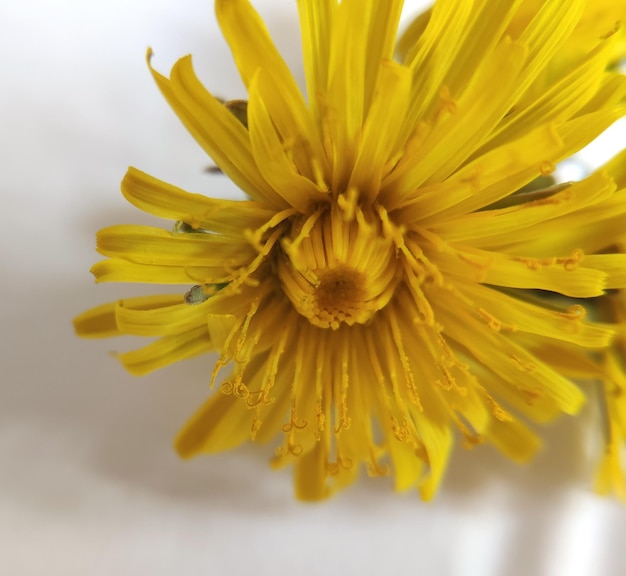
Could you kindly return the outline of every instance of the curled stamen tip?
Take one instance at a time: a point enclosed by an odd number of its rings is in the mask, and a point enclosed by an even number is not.
[[[576,304],[567,308],[566,313],[560,313],[561,315],[570,320],[579,321],[583,320],[586,316],[587,311],[582,305]]]
[[[258,391],[250,392],[246,399],[246,404],[249,409],[257,408],[262,402],[263,398],[263,391]]]
[[[301,430],[308,426],[308,422],[307,420],[295,418],[293,422],[294,429]]]
[[[390,475],[390,467],[386,464],[381,465],[375,462],[372,462],[367,465],[367,472],[369,477],[382,477]]]
[[[226,395],[228,395],[232,394],[234,390],[234,386],[232,382],[225,382],[220,385],[220,392]]]
[[[249,397],[250,392],[247,386],[242,382],[238,382],[238,383],[234,385],[233,390],[234,395],[239,398],[245,399]]]

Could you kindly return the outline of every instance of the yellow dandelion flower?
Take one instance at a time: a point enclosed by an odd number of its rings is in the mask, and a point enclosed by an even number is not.
[[[353,482],[363,464],[371,475],[393,474],[396,490],[418,487],[423,498],[431,499],[442,480],[457,429],[469,446],[488,441],[516,462],[529,459],[540,439],[514,413],[540,423],[578,411],[586,398],[571,379],[595,372],[587,351],[607,348],[614,328],[585,321],[585,309],[575,301],[562,305],[537,297],[538,290],[576,299],[599,297],[606,288],[624,288],[624,254],[596,254],[625,218],[626,207],[615,181],[603,170],[581,181],[529,194],[517,192],[587,144],[625,112],[626,79],[611,69],[619,34],[604,34],[536,97],[528,96],[576,32],[586,2],[545,0],[512,36],[507,30],[527,5],[521,1],[439,0],[421,34],[400,64],[392,60],[402,0],[298,0],[307,90],[303,95],[248,0],[216,0],[217,17],[249,94],[246,117],[234,114],[199,83],[188,56],[176,62],[168,78],[149,67],[158,87],[191,134],[216,163],[249,197],[244,201],[217,200],[184,191],[131,167],[121,187],[127,200],[144,211],[176,222],[172,231],[146,226],[113,226],[98,232],[97,249],[106,259],[92,267],[97,281],[187,284],[179,293],[120,300],[84,313],[74,321],[78,334],[89,338],[127,334],[159,338],[143,348],[118,355],[131,373],[141,374],[214,349],[220,352],[210,385],[227,365],[231,373],[181,431],[175,445],[183,458],[230,449],[248,440],[267,442],[282,436],[273,465],[294,464],[297,497],[320,499]]]

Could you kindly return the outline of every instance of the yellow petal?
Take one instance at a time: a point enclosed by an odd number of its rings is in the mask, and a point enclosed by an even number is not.
[[[497,332],[525,332],[576,344],[583,347],[599,349],[605,348],[610,344],[614,332],[608,328],[583,321],[587,312],[579,303],[563,309],[549,309],[545,303],[539,301],[535,304],[529,301],[524,301],[525,294],[519,294],[519,298],[514,298],[501,291],[467,282],[458,284],[459,291],[471,300],[477,314],[481,317],[488,328]]]
[[[626,188],[626,148],[614,157],[601,168],[613,178],[619,189]]]
[[[623,452],[626,441],[626,377],[623,367],[623,357],[615,349],[605,355],[604,364],[606,372],[606,377],[603,383],[603,396],[605,412],[605,450],[596,472],[595,485],[595,490],[601,494],[615,493],[621,500],[626,500],[626,467],[622,459]]]
[[[407,56],[405,64],[414,70],[413,93],[411,99],[413,104],[407,114],[407,122],[412,127],[417,120],[427,118],[427,112],[431,109],[450,67],[463,44],[463,40],[471,30],[470,22],[477,13],[474,9],[474,2],[463,0],[440,0],[434,4],[427,26]]]
[[[303,96],[293,76],[275,46],[263,22],[248,0],[216,0],[216,14],[223,33],[229,45],[243,81],[250,93],[254,76],[260,69],[267,80],[263,85],[263,102],[278,131],[285,142],[305,142],[307,145],[294,148],[294,160],[301,173],[310,177],[315,177],[310,171],[311,157],[315,158],[323,172],[327,172],[321,140],[321,133],[307,109]],[[257,161],[257,165],[265,175],[264,166]]]
[[[300,500],[305,501],[315,501],[323,499],[329,496],[330,492],[327,480],[328,475],[327,470],[327,461],[328,457],[325,442],[317,442],[311,450],[301,455],[295,462],[294,477],[296,497]]]
[[[590,255],[585,258],[585,265],[594,268],[601,270],[607,273],[606,289],[626,288],[626,254],[605,254],[603,255]]]
[[[520,91],[522,92],[527,89],[558,51],[564,42],[572,32],[579,21],[583,10],[584,0],[573,0],[566,4],[558,0],[545,0],[528,25],[522,32],[519,38],[520,42],[528,45],[530,49],[529,63],[521,80]],[[555,26],[556,21],[559,25]]]
[[[502,246],[508,252],[514,253],[522,249],[530,256],[540,259],[549,258],[556,254],[583,250],[587,254],[607,249],[607,239],[615,239],[620,237],[623,233],[626,214],[626,190],[615,192],[606,200],[588,208],[544,222],[541,226],[541,234],[537,235],[535,228],[521,229],[515,235],[515,241]],[[620,272],[613,266],[606,269],[613,275]],[[593,260],[589,263],[602,263],[601,259]]]
[[[367,60],[364,56],[367,52],[367,37],[368,19],[372,3],[359,0],[342,0],[335,12],[331,37],[328,67],[328,82],[325,97],[329,112],[333,117],[330,126],[334,148],[335,158],[342,154],[349,154],[362,125],[365,114],[365,81]],[[333,188],[338,188],[337,184],[338,180],[336,175],[333,181]],[[343,168],[343,162],[336,162],[335,168]],[[344,34],[349,29],[352,33]]]
[[[250,87],[250,99],[248,109],[249,128],[253,153],[260,170],[264,177],[273,188],[277,195],[279,195],[290,205],[306,214],[314,204],[327,200],[327,195],[313,182],[300,174],[294,164],[290,161],[266,107],[265,101],[259,93],[258,88],[260,78],[258,74],[252,81]]]
[[[607,273],[580,265],[584,260],[584,254],[575,252],[570,255],[540,259],[532,257],[513,256],[494,251],[486,251],[460,248],[455,251],[449,250],[438,252],[427,251],[430,259],[435,262],[442,272],[458,278],[469,278],[480,283],[513,288],[547,290],[568,296],[587,298],[602,295],[607,279]]]
[[[500,451],[506,456],[512,460],[519,463],[524,463],[534,456],[537,451],[541,446],[541,440],[535,433],[526,426],[517,420],[513,420],[505,422],[493,419],[489,430],[485,437]]]
[[[277,50],[265,26],[257,12],[247,0],[216,0],[215,5],[216,15],[224,36],[227,40],[244,84],[249,87],[255,74],[258,69],[264,69],[281,88],[294,94],[299,94],[298,87],[282,57]]]
[[[78,316],[73,321],[74,327],[77,335],[84,338],[106,338],[122,334],[118,329],[115,317],[116,302],[112,302],[89,309]]]
[[[328,82],[328,65],[330,58],[331,43],[330,42],[336,10],[338,5],[337,0],[319,0],[315,2],[308,0],[297,0],[302,40],[302,47],[308,94],[309,105],[318,121],[322,121],[319,115],[318,99],[325,94]]]
[[[387,442],[387,446],[393,468],[394,486],[395,490],[400,491],[404,491],[416,486],[424,471],[424,462],[416,456],[415,448],[408,443],[397,440],[394,436],[392,430],[386,429]]]
[[[396,46],[395,54],[402,63],[408,58],[410,52],[417,44],[424,33],[432,15],[433,8],[430,7],[426,10],[418,14],[409,24],[399,37]]]
[[[232,314],[222,314],[208,313],[206,316],[207,324],[211,342],[215,344],[216,349],[222,350],[233,330],[237,324],[237,318]]]
[[[534,422],[541,424],[552,422],[563,414],[561,408],[554,399],[545,394],[541,394],[531,386],[527,386],[525,382],[518,382],[505,380],[500,376],[500,372],[493,372],[487,365],[478,365],[470,360],[472,364],[472,371],[480,382],[492,397],[503,403],[519,414]],[[559,370],[559,366],[554,366],[550,361],[550,356],[542,360]],[[484,436],[489,437],[489,431]]]
[[[364,93],[366,114],[369,109],[377,84],[384,85],[385,81],[380,79],[379,74],[383,71],[380,67],[381,62],[392,60],[394,52],[394,45],[403,4],[403,0],[389,0],[385,2],[373,2],[361,3],[361,8],[370,11],[368,22],[368,29],[366,33],[367,40],[365,82]]]
[[[246,405],[244,400],[233,395],[225,395],[218,391],[213,394],[185,425],[178,434],[175,440],[175,447],[179,455],[184,458],[190,458],[201,453],[215,453],[231,449],[248,440],[250,436],[253,413]]]
[[[385,163],[395,152],[399,135],[405,121],[405,111],[408,105],[411,77],[409,70],[389,61],[381,66],[378,88],[375,94],[365,123],[357,157],[348,188],[358,190],[360,200],[374,200],[378,194],[386,166]]]
[[[518,77],[526,58],[526,51],[523,46],[508,42],[499,46],[481,62],[470,84],[454,105],[454,111],[438,120],[414,151],[407,151],[394,171],[384,183],[390,194],[400,190],[414,190],[425,183],[444,180],[476,151],[510,108],[517,90]],[[495,93],[486,91],[485,87],[496,83],[499,89]]]
[[[594,486],[596,492],[601,495],[608,495],[613,493],[622,500],[626,501],[626,476],[624,472],[619,452],[619,448],[615,448],[605,452],[596,470]]]
[[[202,326],[180,334],[166,336],[142,348],[128,352],[118,354],[117,357],[127,370],[133,375],[142,376],[176,362],[209,352],[214,348],[209,338],[206,327]]]
[[[466,15],[452,9],[451,16],[455,21],[458,17],[463,21],[462,28],[442,42],[442,46],[435,44],[433,51],[438,54],[432,56],[437,64],[436,70],[429,70],[430,61],[426,63],[426,69],[430,76],[428,80],[429,86],[415,86],[416,90],[427,91],[428,97],[433,98],[439,86],[445,86],[454,94],[461,92],[471,79],[477,63],[482,61],[501,41],[508,26],[519,6],[523,0],[516,0],[495,3],[483,0],[465,3],[470,12]],[[423,42],[422,36],[431,32],[427,28],[433,13],[437,14],[438,4],[435,7],[417,17],[400,39],[398,46],[399,52],[407,54]],[[432,110],[433,102],[428,100],[421,101],[413,98],[415,111],[409,117],[429,116],[427,110]],[[443,2],[451,8],[455,8],[454,2]],[[421,66],[416,69],[416,74],[424,74]],[[450,26],[440,32],[446,34]]]
[[[617,37],[613,36],[602,43],[595,49],[577,66],[568,75],[536,97],[525,106],[520,106],[504,119],[497,132],[498,136],[493,140],[494,145],[520,136],[526,131],[528,126],[535,126],[550,122],[557,122],[569,119],[589,101],[596,93],[606,75],[606,69],[612,55]]]
[[[228,280],[226,271],[223,266],[211,267],[176,266],[148,264],[139,264],[118,258],[113,258],[96,263],[90,270],[97,282],[121,282],[167,284],[180,284],[184,285],[195,284],[209,284],[220,283]]]
[[[434,497],[446,470],[453,439],[450,427],[441,425],[432,421],[426,416],[422,416],[416,424],[424,445],[428,460],[429,466],[429,472],[424,479],[421,480],[419,487],[421,497],[426,501],[430,500]]]
[[[563,375],[573,380],[582,381],[598,380],[604,377],[605,373],[598,365],[596,359],[577,346],[565,341],[560,341],[553,339],[547,340],[523,333],[516,333],[512,336],[516,342],[530,351],[535,357],[544,362]],[[603,328],[616,332],[615,326],[609,325]]]
[[[478,210],[512,194],[540,174],[541,165],[558,157],[563,147],[563,142],[553,125],[549,124],[537,128],[522,138],[503,146],[488,151],[459,170],[442,183],[437,183],[414,191],[396,192],[392,186],[388,191],[385,186],[382,193],[386,201],[395,202],[394,196],[399,196],[403,206],[398,215],[400,223],[429,222],[434,223]]]
[[[446,300],[437,303],[436,310],[438,321],[445,325],[448,337],[457,342],[479,362],[487,366],[505,381],[520,389],[534,390],[537,395],[547,396],[554,400],[565,414],[574,414],[579,411],[585,400],[583,392],[569,380],[535,357],[512,340],[488,328],[457,304],[449,308],[451,301],[447,303],[448,308],[438,307],[441,305],[446,306]]]
[[[116,318],[119,329],[124,333],[140,336],[159,336],[174,335],[206,325],[206,315],[202,304],[191,305],[185,304],[182,295],[158,295],[126,299],[118,301],[116,309]]]
[[[245,229],[256,229],[272,218],[274,212],[254,202],[235,201],[209,198],[203,195],[190,193],[147,174],[130,166],[121,184],[122,193],[127,200],[141,210],[159,217],[182,221],[193,226],[232,236],[240,236]]]
[[[235,116],[203,87],[194,74],[189,56],[178,61],[172,69],[170,80],[160,74],[150,65],[151,51],[148,51],[148,60],[151,73],[163,95],[190,133],[221,169],[226,174],[245,192],[253,199],[265,204],[275,202],[281,205],[281,200],[275,196],[260,174],[252,156],[247,130]]]
[[[228,266],[232,267],[244,265],[251,261],[255,255],[254,249],[244,241],[240,241],[212,234],[175,234],[158,228],[130,225],[118,225],[102,229],[97,236],[97,251],[106,256],[125,259],[138,264],[143,264],[188,267]]]
[[[512,207],[494,210],[485,210],[450,219],[432,228],[449,242],[461,242],[467,245],[483,248],[496,248],[518,242],[520,229],[533,228],[527,231],[528,235],[544,235],[543,227],[547,221],[579,211],[608,199],[615,192],[615,184],[604,172],[597,172],[588,178],[572,185],[546,198],[522,203]],[[580,215],[585,218],[585,213]]]

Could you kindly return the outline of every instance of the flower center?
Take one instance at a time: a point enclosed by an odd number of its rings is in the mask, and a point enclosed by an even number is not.
[[[336,329],[342,325],[365,324],[388,303],[392,296],[398,280],[395,250],[392,241],[383,234],[379,222],[373,219],[370,223],[364,217],[347,222],[341,212],[333,211],[323,214],[315,214],[296,226],[291,236],[282,241],[283,252],[278,261],[278,273],[284,291],[298,312],[318,327]]]

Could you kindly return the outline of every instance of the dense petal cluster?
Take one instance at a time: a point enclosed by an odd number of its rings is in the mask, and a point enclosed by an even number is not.
[[[138,375],[211,350],[220,351],[210,385],[226,366],[231,371],[179,434],[175,446],[183,457],[229,449],[247,440],[266,442],[283,435],[272,463],[294,465],[298,497],[319,500],[354,481],[362,464],[371,475],[393,474],[396,490],[418,487],[423,498],[430,499],[440,484],[456,434],[469,446],[489,442],[515,461],[527,461],[540,442],[520,416],[537,424],[580,411],[586,397],[575,381],[583,378],[605,386],[611,431],[599,477],[599,489],[616,488],[623,480],[619,458],[625,435],[625,379],[616,350],[624,338],[626,255],[618,241],[626,227],[626,185],[620,158],[580,181],[550,185],[553,170],[625,114],[626,78],[614,67],[625,51],[618,13],[606,2],[440,0],[409,27],[393,60],[402,0],[298,0],[307,94],[302,93],[248,0],[216,0],[217,17],[250,96],[244,117],[209,93],[196,77],[189,56],[177,61],[168,78],[149,67],[159,89],[191,134],[216,163],[249,197],[244,201],[220,200],[189,193],[131,167],[121,187],[128,201],[144,211],[175,222],[172,231],[146,226],[113,226],[98,232],[97,248],[106,259],[92,267],[97,281],[188,285],[174,294],[120,300],[83,313],[74,321],[79,334],[88,338],[128,334],[158,338],[145,347],[118,355],[126,369]],[[588,321],[582,299],[604,302],[613,312],[602,322]]]

